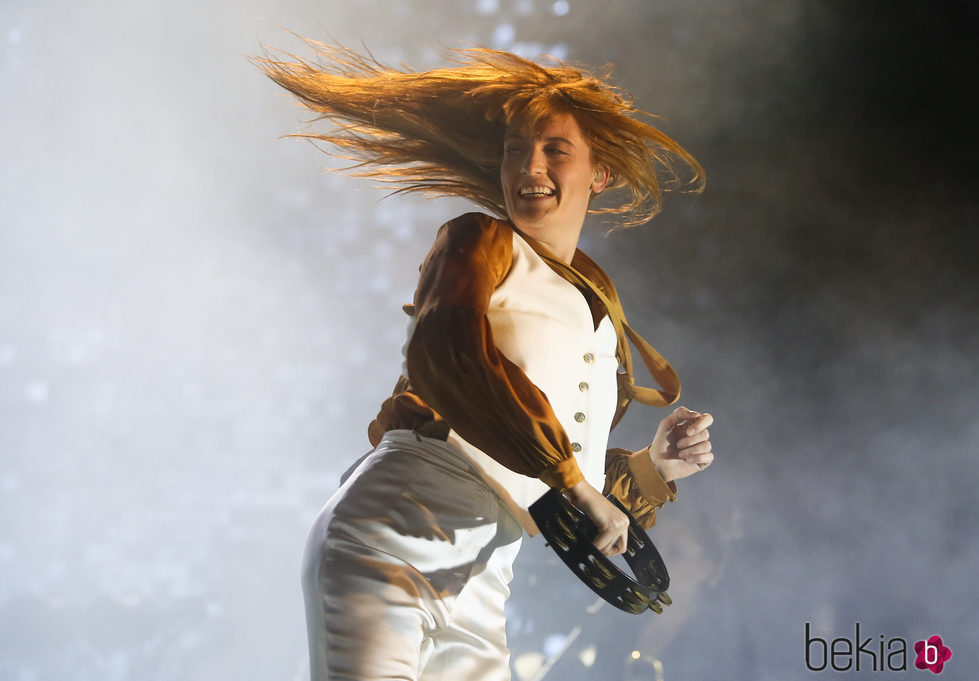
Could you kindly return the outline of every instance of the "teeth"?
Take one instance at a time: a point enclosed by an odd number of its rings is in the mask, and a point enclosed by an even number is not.
[[[519,195],[525,197],[529,196],[529,197],[552,196],[554,192],[551,188],[544,186],[529,186],[520,188]]]

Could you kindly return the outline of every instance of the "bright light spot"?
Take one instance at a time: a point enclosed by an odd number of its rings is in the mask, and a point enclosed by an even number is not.
[[[638,650],[633,650],[630,655],[630,656],[633,660],[637,660],[641,658],[641,654]]]
[[[590,668],[594,665],[597,655],[597,650],[596,646],[592,645],[583,649],[579,654],[579,659],[585,667]]]
[[[563,16],[568,13],[570,8],[569,3],[565,0],[558,0],[553,4],[552,9],[553,13],[558,16]]]
[[[476,4],[477,11],[485,15],[492,14],[498,11],[499,7],[499,0],[478,0]]]
[[[8,30],[7,39],[8,43],[12,45],[19,45],[22,39],[22,34],[20,30],[16,28],[12,28]]]
[[[26,393],[27,400],[31,402],[38,403],[46,401],[49,394],[49,389],[47,384],[42,382],[36,381],[27,386]]]
[[[569,51],[567,45],[563,43],[558,43],[551,47],[548,54],[558,60],[563,60],[567,59]]]
[[[526,59],[533,60],[541,56],[544,52],[544,48],[542,44],[538,42],[515,42],[509,48],[511,52]]]
[[[515,30],[511,24],[501,24],[494,30],[493,42],[496,47],[504,47],[508,46],[514,41],[516,34]]]
[[[535,652],[530,652],[519,655],[514,661],[514,669],[518,678],[521,681],[527,681],[535,677],[537,673],[545,662],[545,658],[541,653]]]
[[[545,655],[552,656],[558,653],[564,646],[567,638],[566,635],[556,634],[551,634],[545,638],[543,649],[544,648]]]

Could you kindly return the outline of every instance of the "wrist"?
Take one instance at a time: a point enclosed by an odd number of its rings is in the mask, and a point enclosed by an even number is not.
[[[604,499],[600,492],[594,488],[591,484],[586,481],[582,481],[564,490],[562,493],[569,502],[577,508],[587,513],[587,508],[592,507],[597,503]]]
[[[662,478],[664,482],[670,482],[672,479],[667,477],[667,472],[661,461],[654,457],[653,454],[652,446],[650,445],[643,450],[649,458],[657,474]]]

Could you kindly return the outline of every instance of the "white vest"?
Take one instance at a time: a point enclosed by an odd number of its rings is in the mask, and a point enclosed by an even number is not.
[[[511,361],[523,370],[533,383],[543,391],[570,440],[579,466],[588,482],[601,491],[604,485],[604,472],[607,441],[617,397],[616,335],[610,319],[606,315],[595,330],[589,305],[579,289],[552,270],[520,235],[514,231],[511,268],[503,282],[492,294],[487,314],[496,347]],[[454,431],[450,431],[448,442],[475,464],[488,484],[502,497],[526,531],[532,535],[538,531],[526,508],[547,491],[547,486],[538,479],[515,473],[466,441]]]

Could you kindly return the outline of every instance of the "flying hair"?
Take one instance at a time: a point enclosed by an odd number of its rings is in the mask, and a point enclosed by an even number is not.
[[[705,178],[701,165],[675,141],[641,119],[652,116],[635,108],[631,97],[601,77],[562,63],[546,66],[506,52],[480,48],[449,50],[450,66],[419,72],[385,66],[371,55],[306,39],[315,56],[312,61],[287,54],[278,59],[270,54],[252,59],[272,80],[296,96],[302,104],[337,126],[330,132],[296,134],[333,145],[330,155],[355,162],[346,170],[393,185],[397,191],[468,198],[501,218],[507,216],[500,180],[503,140],[507,127],[526,129],[559,112],[573,115],[590,144],[593,162],[611,170],[608,188],[627,190],[619,202],[593,212],[622,215],[625,227],[646,223],[660,210],[663,189],[702,190]]]

